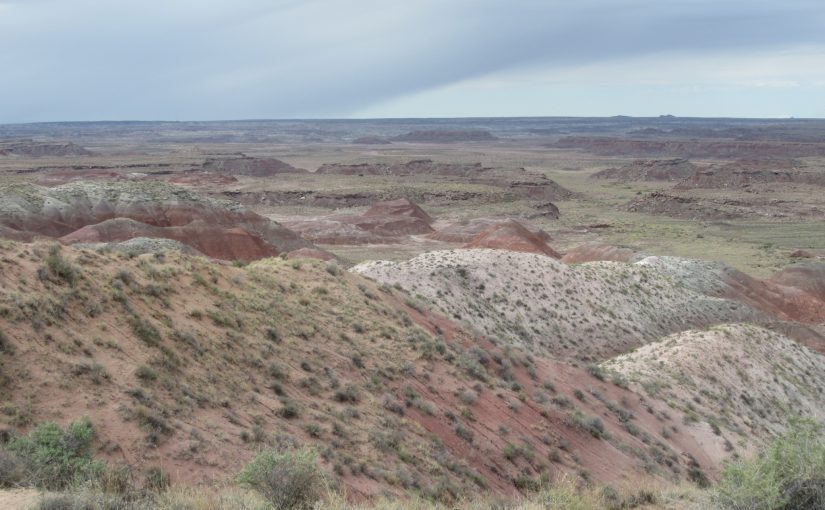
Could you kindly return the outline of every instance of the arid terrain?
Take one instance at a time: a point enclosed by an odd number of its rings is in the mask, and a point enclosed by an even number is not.
[[[659,117],[187,122],[115,122],[0,125],[0,438],[8,445],[46,421],[62,426],[86,418],[94,431],[93,458],[128,468],[136,485],[161,474],[176,488],[233,486],[238,472],[261,451],[313,449],[330,490],[356,502],[385,497],[414,497],[451,504],[479,493],[501,496],[528,495],[549,482],[608,488],[630,499],[643,487],[708,489],[729,461],[750,457],[787,431],[792,416],[825,422],[825,120],[686,119]],[[683,502],[643,501],[613,508],[690,508],[705,496],[687,491]],[[0,506],[32,498],[18,492],[0,493]],[[3,474],[0,485],[19,488],[27,483]]]

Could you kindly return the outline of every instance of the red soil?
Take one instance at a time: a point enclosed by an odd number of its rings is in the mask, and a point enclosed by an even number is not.
[[[541,253],[558,259],[562,256],[550,247],[542,237],[529,230],[523,225],[513,220],[492,226],[483,231],[463,248],[483,248],[502,249],[533,253]]]
[[[61,242],[68,244],[81,243],[118,242],[138,237],[163,238],[172,239],[192,247],[210,257],[225,260],[254,260],[278,255],[279,251],[252,232],[239,227],[224,227],[207,224],[201,221],[195,221],[182,226],[159,227],[124,218],[118,218],[87,226],[60,238]]]

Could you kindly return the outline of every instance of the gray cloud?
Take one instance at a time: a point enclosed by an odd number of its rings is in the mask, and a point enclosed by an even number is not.
[[[382,101],[484,75],[527,66],[559,67],[677,51],[699,54],[723,50],[753,52],[803,46],[825,46],[825,4],[819,1],[705,0],[463,0],[443,1],[233,0],[122,0],[0,0],[0,122],[81,119],[189,119],[345,116]]]

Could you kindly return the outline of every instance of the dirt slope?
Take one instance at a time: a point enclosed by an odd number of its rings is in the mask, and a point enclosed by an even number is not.
[[[662,437],[659,417],[667,410],[662,404],[645,402],[625,388],[593,377],[582,368],[532,356],[512,346],[497,346],[463,332],[447,319],[424,311],[411,297],[317,261],[269,259],[238,268],[172,252],[134,256],[67,249],[51,255],[47,245],[0,242],[0,316],[3,411],[0,417],[6,428],[22,432],[47,419],[64,424],[87,415],[96,429],[96,455],[112,463],[127,463],[140,470],[159,465],[177,482],[220,482],[231,477],[261,447],[317,446],[321,464],[334,482],[358,496],[413,489],[446,500],[484,488],[506,494],[537,480],[542,472],[616,482],[650,474],[671,479],[683,478],[694,459],[711,475],[716,469],[690,430]],[[582,388],[589,396],[575,402],[571,396]],[[676,452],[693,452],[690,459]]]

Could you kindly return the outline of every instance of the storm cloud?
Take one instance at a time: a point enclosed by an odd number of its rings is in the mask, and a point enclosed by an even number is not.
[[[823,91],[820,73],[825,66],[825,3],[820,1],[700,0],[506,0],[337,1],[333,0],[140,0],[0,0],[0,122],[118,119],[192,119],[338,117],[388,113],[416,116],[421,102],[405,100],[449,89],[452,95],[432,96],[433,105],[461,95],[460,84],[496,79],[499,89],[494,97],[507,110],[507,80],[573,76],[583,68],[591,68],[590,78],[581,77],[581,88],[591,87],[601,65],[626,87],[634,87],[634,73],[622,72],[623,64],[645,61],[648,71],[684,58],[697,63],[723,55],[732,62],[747,60],[780,82],[788,75],[789,87],[800,87],[815,96]],[[762,55],[786,55],[793,65],[761,69]],[[477,105],[467,104],[461,112],[480,115],[492,114],[481,95]],[[741,88],[758,87],[758,72],[751,83],[739,83]],[[556,92],[577,85],[574,79]],[[516,96],[523,84],[508,89]],[[535,114],[554,114],[546,109]]]

